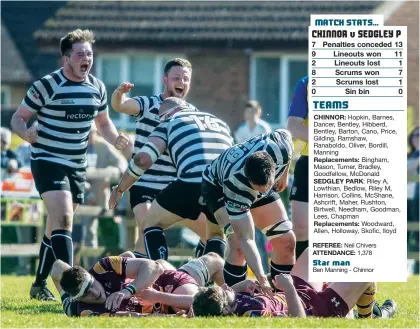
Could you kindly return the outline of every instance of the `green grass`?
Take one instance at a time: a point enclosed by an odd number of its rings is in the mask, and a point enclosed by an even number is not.
[[[1,318],[0,327],[5,328],[125,328],[265,328],[405,328],[419,328],[419,276],[409,278],[408,283],[378,283],[378,301],[382,303],[386,299],[390,297],[397,301],[397,312],[394,319],[388,320],[361,320],[329,319],[317,319],[313,318],[301,319],[273,318],[197,318],[193,319],[152,317],[148,318],[69,318],[64,314],[60,303],[49,303],[30,300],[28,294],[32,277],[1,276]],[[54,288],[51,290],[58,296]],[[53,287],[50,280],[49,287]]]

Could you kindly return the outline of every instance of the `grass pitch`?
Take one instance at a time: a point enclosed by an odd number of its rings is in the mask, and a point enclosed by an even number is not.
[[[5,328],[119,328],[419,328],[419,276],[410,277],[407,283],[378,283],[378,300],[381,304],[386,298],[393,298],[397,304],[397,312],[394,319],[388,320],[370,320],[320,319],[311,318],[301,319],[275,318],[241,318],[237,317],[215,318],[195,318],[191,319],[155,317],[143,318],[70,318],[65,315],[59,302],[51,303],[29,300],[29,290],[33,277],[24,277],[1,276],[1,318],[0,327]],[[57,298],[59,296],[50,280],[49,286]]]

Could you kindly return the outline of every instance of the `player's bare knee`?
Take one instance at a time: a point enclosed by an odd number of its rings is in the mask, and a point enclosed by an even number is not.
[[[240,243],[236,236],[232,235],[228,236],[227,240],[228,242],[229,248],[231,252],[236,253],[242,254],[242,250],[240,246]]]
[[[57,223],[59,228],[67,230],[71,230],[72,226],[73,217],[72,214],[68,213],[66,214],[62,214],[56,217]]]
[[[220,239],[225,240],[225,236],[223,228],[222,228],[219,226],[209,222],[209,224],[207,224],[206,230],[206,234],[207,240],[215,238],[219,238]]]
[[[212,262],[216,262],[223,261],[223,258],[221,256],[214,252],[209,252],[209,253],[203,256],[204,257],[208,257],[210,258]]]
[[[293,230],[296,231],[301,231],[306,229],[308,225],[307,221],[303,220],[304,219],[293,218]]]
[[[136,244],[139,243],[141,245],[143,245],[144,237],[144,231],[146,227],[145,228],[144,222],[141,224],[137,222],[138,239],[138,242],[137,240]],[[139,242],[140,241],[142,242]]]
[[[211,278],[215,274],[223,270],[224,265],[225,261],[224,260],[221,256],[214,252],[209,252],[209,253],[203,256],[202,255],[202,259],[209,270]]]
[[[299,220],[295,221],[294,219],[293,224],[293,230],[296,236],[307,236],[308,234],[308,225],[307,220]]]
[[[119,255],[120,257],[135,258],[136,258],[133,252],[129,251],[126,251]]]
[[[162,259],[158,259],[157,261],[156,259],[156,263],[160,264],[164,269],[165,270],[176,270],[176,268],[171,264],[167,261]]]
[[[275,249],[280,249],[285,251],[294,252],[296,244],[296,239],[295,235],[293,231],[290,231],[271,240],[271,242]]]
[[[137,225],[139,229],[143,229],[143,228],[145,224],[145,219],[144,221],[145,217],[144,216],[140,217],[141,216],[135,216],[135,218]]]
[[[164,228],[163,221],[159,218],[156,216],[148,216],[148,217],[144,222],[143,227],[143,231],[148,228],[153,227],[159,227]]]
[[[137,224],[137,227],[143,229],[145,224],[145,220],[147,216],[148,212],[148,209],[145,203],[141,204],[139,204],[134,207],[133,210],[135,220]]]

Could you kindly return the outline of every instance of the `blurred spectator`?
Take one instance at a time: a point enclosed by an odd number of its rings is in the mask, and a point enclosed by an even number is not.
[[[0,130],[1,138],[1,175],[2,179],[8,176],[12,175],[17,172],[17,170],[23,166],[23,163],[21,159],[18,154],[10,149],[12,134],[10,130],[1,126]],[[17,243],[32,243],[33,230],[31,227],[22,227],[16,226]],[[29,274],[30,270],[30,264],[27,259],[23,257],[18,257],[19,266],[16,275],[25,275]],[[23,204],[15,202],[11,206],[12,211],[15,213],[10,215],[21,219],[23,208]]]
[[[262,134],[267,133],[272,131],[272,130],[269,124],[261,119],[262,109],[258,101],[254,100],[249,100],[245,107],[244,114],[245,122],[239,125],[237,129],[234,134],[235,142],[239,143],[249,138]]]
[[[409,150],[407,156],[407,220],[410,222],[419,222],[419,147],[419,127],[416,127],[410,134],[408,137],[408,142]],[[408,231],[407,233],[408,251],[419,252],[419,231]],[[418,274],[419,265],[419,261],[417,258],[416,264],[413,271]]]
[[[407,193],[408,199],[408,221],[419,221],[419,127],[416,127],[410,134],[408,139],[409,149],[408,157],[407,162],[408,189]]]
[[[28,167],[30,167],[31,155],[31,150],[30,145],[27,141],[23,141],[18,147],[16,150],[17,155],[19,156],[23,163],[23,166]]]
[[[408,180],[407,187],[407,220],[411,222],[419,222],[419,152],[419,127],[416,127],[410,134],[408,138],[409,150],[407,160],[407,176]],[[418,252],[419,248],[419,231],[408,231],[408,251]],[[418,273],[418,259],[417,262],[417,268],[416,273]]]
[[[108,208],[108,201],[110,194],[110,182],[119,178],[125,170],[127,166],[127,161],[121,153],[103,140],[98,133],[95,125],[93,125],[88,141],[87,160],[87,185],[85,199],[85,204],[93,206],[99,206],[103,208]],[[82,216],[80,224],[74,225],[73,234],[73,240],[76,255],[77,248],[84,246],[98,248],[98,218]],[[88,264],[84,264],[85,268],[93,266],[97,258],[87,259]],[[75,263],[80,261],[75,259]],[[122,222],[117,219],[116,222]]]
[[[250,100],[245,104],[244,114],[245,122],[241,123],[238,127],[234,134],[235,142],[239,143],[249,138],[262,134],[271,132],[272,130],[269,124],[261,119],[262,109],[258,101],[254,100]],[[255,234],[256,244],[258,248],[261,258],[263,267],[265,273],[269,273],[268,256],[268,240],[264,234],[257,228],[255,228]]]
[[[11,139],[12,135],[10,130],[1,126],[0,130],[1,136],[1,160],[2,178],[6,175],[10,175],[14,173],[23,166],[23,163],[19,156],[13,151],[10,149]]]

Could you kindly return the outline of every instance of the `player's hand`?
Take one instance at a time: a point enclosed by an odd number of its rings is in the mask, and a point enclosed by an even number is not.
[[[258,281],[250,280],[245,280],[245,284],[244,291],[248,293],[252,296],[256,293],[260,293],[261,291],[261,287],[259,282]]]
[[[293,287],[293,279],[291,275],[289,274],[285,274],[281,273],[281,274],[275,276],[273,283],[276,288],[283,291],[289,289],[287,288]]]
[[[153,303],[158,302],[156,298],[157,292],[155,289],[149,287],[137,293],[137,297],[138,296],[143,299]]]
[[[120,311],[116,312],[109,316],[122,317],[143,317],[147,315],[148,314],[142,314],[137,312],[123,311]]]
[[[270,285],[266,276],[265,275],[257,278],[260,286],[261,293],[262,293],[269,296],[274,296],[273,291]]]
[[[6,171],[7,171],[7,173],[11,174],[15,173],[18,169],[18,163],[16,159],[10,159],[8,163]]]
[[[194,317],[194,313],[192,305],[188,311],[184,310],[181,310],[176,313],[176,317],[177,316],[185,318],[190,318]]]
[[[129,82],[122,82],[115,91],[119,93],[124,94],[130,91],[130,89],[135,85]]]
[[[187,314],[187,318],[191,318],[195,316],[194,314],[193,307],[191,306]]]
[[[279,193],[284,191],[287,187],[287,182],[283,182],[285,181],[281,179],[275,184],[274,185],[274,190]]]
[[[122,301],[131,297],[132,296],[129,292],[125,290],[120,290],[122,291],[115,292],[109,296],[108,297],[106,300],[105,305],[106,308],[112,311],[117,311]]]
[[[35,143],[37,139],[38,135],[38,129],[39,131],[38,125],[39,124],[35,123],[28,129],[27,129],[26,133],[24,137],[25,137],[24,139],[31,144]]]
[[[283,172],[278,181],[274,186],[275,191],[279,193],[284,191],[287,188],[288,184],[288,176],[290,164],[290,160],[289,160]]]
[[[108,202],[109,209],[114,209],[117,204],[121,199],[124,193],[120,191],[119,186],[114,186]]]
[[[130,140],[128,136],[123,133],[119,133],[119,134],[114,144],[115,148],[118,150],[122,150],[126,148],[129,144]]]
[[[176,316],[186,318],[187,316],[187,312],[185,310],[181,310],[177,312],[176,315]]]
[[[110,313],[104,312],[106,313],[94,312],[90,310],[85,310],[81,312],[80,316],[83,317],[109,317],[113,315]]]

